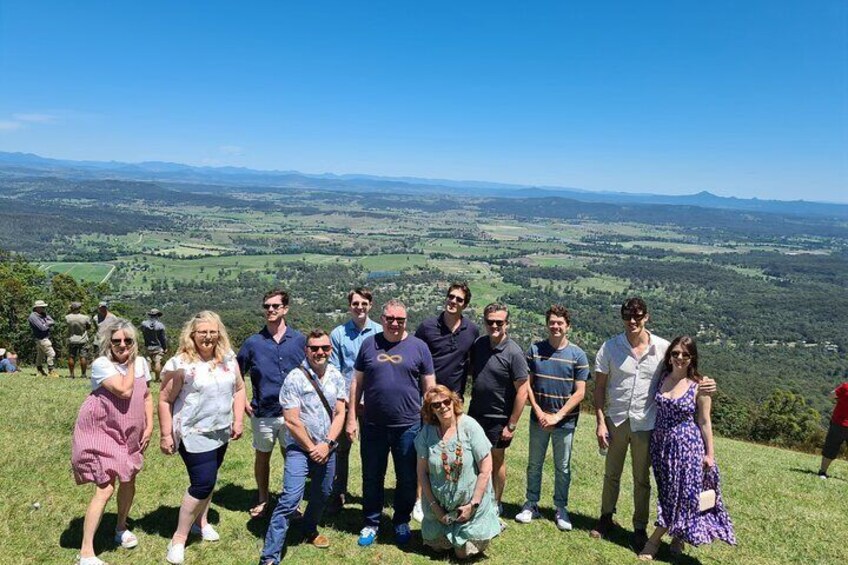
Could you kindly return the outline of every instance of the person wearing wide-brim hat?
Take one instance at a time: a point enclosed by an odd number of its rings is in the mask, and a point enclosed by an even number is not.
[[[33,305],[31,314],[28,319],[36,344],[36,367],[40,375],[48,374],[52,377],[59,377],[58,373],[55,369],[55,352],[50,339],[50,331],[55,322],[46,312],[48,304],[42,300],[36,300]],[[46,374],[43,367],[46,360],[47,372]]]
[[[147,312],[148,319],[142,322],[141,329],[143,335],[146,355],[150,361],[151,368],[154,374],[154,381],[159,382],[163,364],[164,357],[168,351],[168,344],[165,325],[159,320],[163,313],[158,308],[153,308]]]

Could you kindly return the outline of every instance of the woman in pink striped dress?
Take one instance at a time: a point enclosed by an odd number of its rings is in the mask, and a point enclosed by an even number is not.
[[[117,499],[118,515],[114,542],[125,548],[135,547],[138,543],[136,536],[127,529],[127,518],[135,493],[135,477],[142,467],[144,451],[148,445],[153,429],[153,405],[147,382],[151,379],[148,363],[137,354],[136,330],[127,320],[117,319],[100,332],[100,357],[93,363],[91,374],[92,391],[81,407],[74,431],[71,463],[77,484],[94,483],[95,493],[85,513],[79,565],[106,565],[94,554],[93,539],[107,503],[114,492],[116,479],[119,484]]]

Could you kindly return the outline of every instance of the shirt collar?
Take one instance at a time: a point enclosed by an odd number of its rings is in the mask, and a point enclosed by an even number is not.
[[[450,329],[446,324],[444,317],[445,315],[444,311],[439,314],[437,318],[437,327],[444,328],[450,331]],[[462,315],[460,319],[460,324],[457,330],[457,333],[466,330],[468,327],[468,320]]]

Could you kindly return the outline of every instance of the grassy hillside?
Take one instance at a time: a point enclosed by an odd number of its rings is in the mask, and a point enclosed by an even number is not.
[[[4,415],[0,462],[0,563],[72,564],[80,543],[83,512],[92,492],[91,487],[74,485],[69,463],[71,435],[77,411],[89,389],[88,381],[50,380],[27,373],[0,377],[0,412]],[[848,548],[844,542],[847,465],[839,460],[832,467],[834,478],[825,482],[815,476],[819,457],[728,440],[717,440],[717,457],[723,476],[725,496],[740,543],[735,549],[722,544],[689,550],[679,563],[775,563],[835,564],[848,560]],[[511,520],[523,500],[527,450],[526,413],[517,438],[508,452],[509,476],[505,501],[509,527],[492,545],[486,563],[636,563],[635,555],[628,549],[631,481],[625,473],[618,517],[625,528],[609,541],[596,541],[587,536],[598,514],[604,462],[595,449],[591,420],[583,416],[575,440],[570,507],[575,531],[560,533],[552,523],[552,470],[548,461],[543,488],[544,519],[525,526]],[[131,524],[141,543],[134,551],[116,550],[110,539],[115,523],[114,499],[108,507],[95,545],[108,563],[162,564],[168,539],[176,524],[178,504],[188,482],[180,457],[164,457],[156,447],[157,430],[138,484]],[[194,541],[187,548],[186,564],[244,564],[257,562],[266,521],[249,521],[246,512],[255,496],[249,431],[228,453],[209,515],[223,538],[216,545]],[[410,547],[402,550],[392,546],[388,519],[377,545],[366,550],[356,546],[356,535],[360,527],[359,505],[353,505],[337,517],[326,520],[322,530],[331,540],[331,549],[322,551],[298,543],[298,529],[293,528],[286,561],[308,563],[355,561],[362,563],[429,563],[434,556],[422,550],[418,535]],[[358,454],[352,456],[352,491],[360,494]],[[283,460],[275,454],[271,482],[278,488]],[[665,545],[658,558],[670,559]]]

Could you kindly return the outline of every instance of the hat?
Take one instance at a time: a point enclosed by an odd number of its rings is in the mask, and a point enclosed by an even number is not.
[[[153,308],[147,312],[147,315],[152,317],[161,316],[162,312],[156,308]]]
[[[70,303],[69,308],[72,310],[79,310],[82,306],[82,304],[80,302],[76,301]]]
[[[109,305],[107,301],[101,301],[98,306],[99,307],[107,307],[108,309],[108,305]]]
[[[33,310],[34,308],[43,307],[47,307],[48,305],[45,301],[41,300],[36,300],[33,305]]]

